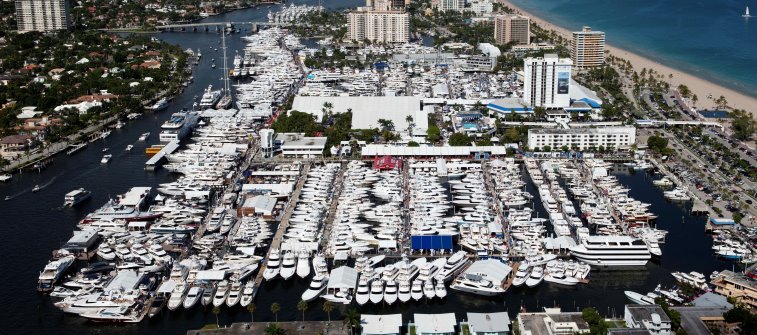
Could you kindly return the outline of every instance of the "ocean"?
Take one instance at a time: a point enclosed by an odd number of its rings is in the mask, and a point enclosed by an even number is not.
[[[593,30],[605,31],[607,43],[638,54],[663,64],[757,98],[757,17],[747,18],[741,17],[747,5],[752,5],[752,13],[757,9],[757,0],[721,0],[715,1],[693,0],[671,0],[649,1],[624,0],[610,1],[578,0],[510,0],[514,4],[554,24],[573,30],[578,30],[583,26],[591,26]]]

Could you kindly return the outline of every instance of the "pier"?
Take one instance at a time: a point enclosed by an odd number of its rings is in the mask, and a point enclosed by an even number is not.
[[[88,145],[86,142],[82,142],[78,144],[73,144],[69,145],[70,150],[69,148],[66,152],[66,154],[70,156],[71,155],[81,150],[87,146]]]
[[[332,197],[331,202],[323,228],[321,236],[321,241],[320,246],[322,250],[325,249],[328,239],[331,233],[331,228],[335,217],[338,204],[339,198],[343,189],[344,174],[347,167],[347,162],[343,161],[340,166],[335,179],[335,185],[332,193]]]
[[[158,153],[153,156],[146,162],[145,166],[145,170],[152,171],[156,170],[162,163],[163,159],[165,155],[173,153],[179,146],[179,140],[173,140],[164,146]]]

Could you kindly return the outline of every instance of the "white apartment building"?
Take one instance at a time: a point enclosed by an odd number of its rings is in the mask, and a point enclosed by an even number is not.
[[[461,11],[465,10],[465,0],[432,0],[432,7],[442,12],[447,11]]]
[[[17,26],[19,32],[38,31],[49,31],[69,29],[70,25],[70,9],[68,0],[16,0],[15,3]]]
[[[294,157],[311,158],[322,157],[326,142],[326,137],[306,137],[304,133],[280,133],[276,135],[275,141],[278,145],[284,158]]]
[[[547,145],[553,150],[561,150],[562,146],[566,146],[570,149],[576,148],[580,151],[584,151],[590,148],[599,149],[600,146],[606,148],[618,149],[623,148],[628,148],[636,142],[636,129],[632,126],[621,126],[617,127],[587,128],[554,129],[544,128],[529,129],[528,134],[528,147],[532,149],[537,148],[541,150]]]
[[[359,42],[366,40],[373,42],[394,43],[407,43],[409,39],[409,16],[407,12],[394,10],[382,11],[365,10],[359,9],[348,14],[348,25],[349,23],[348,39]]]
[[[526,58],[524,62],[524,100],[530,105],[534,107],[553,108],[564,108],[570,106],[570,96],[569,91],[571,75],[572,61],[568,58],[560,58],[555,54],[545,54],[544,57],[532,58]]]
[[[665,313],[661,306],[657,305],[637,305],[625,305],[624,318],[626,325],[630,328],[641,328],[646,329],[653,335],[668,335],[672,334],[671,320]]]
[[[493,5],[492,0],[474,0],[469,2],[470,7],[469,10],[480,16],[483,15],[489,14],[493,12]]]
[[[592,31],[590,27],[586,26],[581,31],[573,32],[573,39],[571,43],[571,56],[577,68],[588,68],[603,65],[605,61],[605,33],[600,31]]]

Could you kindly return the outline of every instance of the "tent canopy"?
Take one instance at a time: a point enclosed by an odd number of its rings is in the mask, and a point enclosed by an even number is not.
[[[418,236],[412,236],[411,244],[413,250],[434,250],[449,249],[453,249],[452,242],[452,236],[446,235],[422,235]]]
[[[343,266],[333,270],[330,275],[329,280],[327,286],[328,289],[353,289],[356,287],[358,274],[356,270],[350,267]]]

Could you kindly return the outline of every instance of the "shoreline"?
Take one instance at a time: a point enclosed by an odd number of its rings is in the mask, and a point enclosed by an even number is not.
[[[727,99],[729,108],[746,110],[753,117],[757,116],[757,98],[737,91],[663,64],[642,56],[606,43],[605,48],[613,56],[624,59],[632,63],[635,72],[640,72],[642,68],[653,69],[658,73],[662,74],[671,85],[671,88],[676,88],[680,84],[686,85],[692,93],[697,95],[699,100],[696,106],[697,110],[714,108],[714,100],[721,95]],[[508,7],[521,14],[528,16],[532,22],[547,30],[552,30],[568,40],[572,40],[572,32],[568,29],[549,22],[542,18],[527,11],[507,0],[498,0],[500,4]],[[672,79],[667,79],[671,73],[673,75]],[[710,93],[713,99],[707,98]]]

